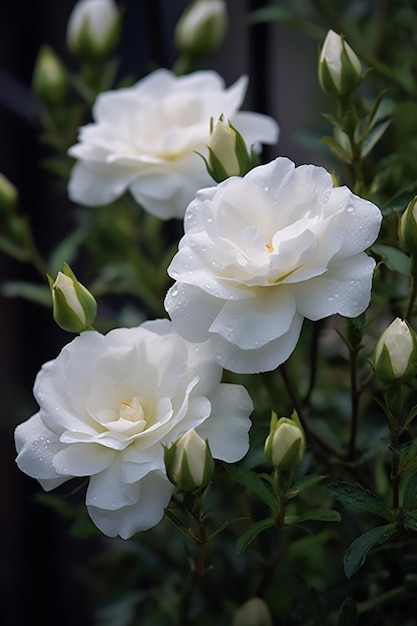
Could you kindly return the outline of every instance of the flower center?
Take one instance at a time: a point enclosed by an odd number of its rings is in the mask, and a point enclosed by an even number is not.
[[[138,397],[133,397],[130,402],[122,401],[119,410],[119,418],[133,422],[145,421],[146,422],[144,412],[141,404]]]
[[[269,244],[265,244],[268,251],[268,252],[272,253],[274,252],[274,248],[273,246]]]

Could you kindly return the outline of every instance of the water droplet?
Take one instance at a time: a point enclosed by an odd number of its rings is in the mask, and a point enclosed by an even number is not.
[[[171,289],[170,295],[173,297],[176,297],[178,294],[178,288],[174,287],[176,288]]]

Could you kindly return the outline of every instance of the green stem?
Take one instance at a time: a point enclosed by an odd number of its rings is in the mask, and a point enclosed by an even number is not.
[[[198,526],[199,530],[198,553],[198,558],[196,566],[194,570],[193,575],[192,588],[195,590],[199,585],[203,576],[205,567],[205,563],[208,549],[208,540],[206,527],[203,521],[200,519]]]
[[[355,348],[349,351],[350,359],[350,379],[351,401],[351,427],[349,444],[347,458],[348,461],[353,461],[355,456],[355,452],[359,419],[359,406],[360,392],[357,383],[357,358],[358,352]]]
[[[309,386],[302,403],[304,406],[308,406],[310,402],[311,395],[315,387],[317,376],[318,348],[321,325],[320,321],[313,323],[311,340],[310,349],[310,375]]]
[[[296,410],[302,426],[306,435],[307,439],[313,442],[321,448],[327,453],[339,459],[343,459],[344,457],[342,453],[341,453],[330,444],[323,439],[310,428],[303,413],[302,408],[291,382],[285,365],[283,364],[278,368],[281,375],[294,409]]]
[[[405,319],[408,320],[412,317],[412,313],[414,305],[417,295],[417,283],[413,276],[412,275],[411,282],[410,293],[408,305],[407,310],[405,315]]]
[[[362,159],[360,149],[360,145],[357,143],[353,134],[349,135],[349,142],[351,147],[352,155],[351,169],[353,178],[353,189],[355,193],[363,193],[365,187],[364,183],[364,179]]]
[[[397,428],[394,428],[391,432],[391,470],[392,492],[392,500],[393,508],[395,509],[399,507],[399,491],[400,477],[399,466],[400,456],[398,451],[399,437],[399,433]]]

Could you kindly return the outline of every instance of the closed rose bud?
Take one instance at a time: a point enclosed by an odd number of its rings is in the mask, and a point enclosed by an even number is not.
[[[249,151],[247,146],[242,136],[230,122],[226,125],[222,115],[215,124],[211,119],[211,132],[210,141],[208,147],[209,156],[206,162],[207,169],[212,178],[218,183],[232,176],[243,176],[259,163],[259,158],[254,150]]]
[[[18,193],[16,188],[4,175],[0,173],[0,221],[2,217],[13,213],[17,205]]]
[[[380,337],[376,345],[374,356],[374,367],[377,375],[384,383],[404,382],[414,376],[417,370],[417,342],[415,334],[406,321],[396,318],[385,330]]]
[[[408,205],[401,217],[399,224],[399,238],[402,247],[412,254],[412,256],[417,256],[417,195]]]
[[[215,52],[223,42],[227,26],[227,12],[224,0],[195,0],[186,9],[177,23],[175,31],[175,39],[178,50],[185,55],[197,58]]]
[[[330,95],[338,97],[347,95],[353,91],[359,84],[361,80],[361,64],[356,54],[343,38],[332,30],[329,30],[322,48],[319,60],[319,82],[324,91]]]
[[[254,597],[244,603],[237,611],[234,616],[232,626],[273,626],[272,617],[267,604],[262,598]]]
[[[48,275],[48,279],[50,286],[52,295],[54,320],[61,328],[70,332],[74,332],[78,333],[90,328],[92,323],[95,319],[97,307],[95,299],[92,295],[76,278],[70,267],[66,264],[64,264],[63,272],[59,272],[55,281]]]
[[[204,440],[193,430],[189,430],[178,439],[172,446],[165,448],[164,453],[164,458],[167,474],[170,481],[182,491],[192,493],[202,489],[207,486],[212,476],[214,468],[214,463],[208,443]]]
[[[79,0],[75,6],[69,18],[67,29],[67,44],[69,49],[83,60],[89,60],[100,59],[110,54],[118,44],[120,33],[120,16],[118,8],[113,0]]]
[[[43,45],[39,52],[35,63],[32,81],[32,86],[34,91],[42,100],[48,104],[58,104],[64,101],[68,90],[68,72],[66,68],[54,51],[47,45]]]
[[[265,443],[265,454],[269,462],[276,468],[281,471],[291,471],[302,461],[305,450],[305,435],[299,423],[297,414],[294,412],[291,419],[285,417],[278,419],[276,412],[272,412],[270,427],[270,431]]]

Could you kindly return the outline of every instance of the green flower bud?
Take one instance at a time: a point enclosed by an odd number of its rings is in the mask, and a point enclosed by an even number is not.
[[[259,164],[259,159],[257,154],[253,150],[249,151],[245,141],[242,136],[230,122],[227,125],[223,120],[223,115],[219,119],[215,124],[212,118],[210,124],[210,141],[208,147],[208,151],[209,155],[206,161],[206,165],[208,172],[213,179],[218,183],[232,176],[243,176],[254,167]]]
[[[414,256],[417,255],[417,196],[408,204],[400,219],[399,226],[399,237],[401,246]]]
[[[48,279],[52,294],[53,308],[53,316],[55,321],[61,328],[70,332],[74,332],[79,333],[90,328],[95,318],[97,309],[97,305],[95,300],[91,293],[79,282],[69,266],[64,264],[63,272],[59,272],[55,281],[48,275]]]
[[[218,50],[224,39],[227,27],[227,16],[226,3],[222,0],[195,0],[186,9],[177,23],[175,30],[175,40],[177,48],[182,54],[196,58],[213,53]]]
[[[237,611],[234,616],[232,626],[273,626],[272,617],[268,606],[264,600],[258,597],[253,597],[244,603]]]
[[[288,472],[293,470],[302,461],[304,454],[306,445],[304,432],[299,421],[295,410],[290,418],[285,417],[278,419],[277,415],[273,410],[270,425],[270,431],[265,443],[264,449],[267,460],[276,468],[280,471]]]
[[[164,460],[168,477],[171,482],[184,492],[193,493],[202,489],[207,486],[212,476],[214,469],[214,462],[209,447],[208,442],[204,440],[193,430],[189,430],[170,446],[164,449]]]
[[[384,383],[399,383],[407,381],[417,373],[417,342],[416,335],[406,321],[396,318],[385,330],[380,337],[376,345],[374,356],[374,368],[377,375]]]
[[[69,18],[67,29],[67,44],[69,49],[83,60],[89,61],[102,59],[111,54],[119,42],[121,26],[121,16],[117,7],[113,0],[79,0],[75,6]]]
[[[4,216],[12,214],[15,210],[17,205],[18,197],[18,192],[16,188],[4,175],[0,173],[0,220]]]
[[[45,102],[52,105],[61,103],[65,100],[68,90],[68,85],[69,81],[67,69],[49,45],[45,45],[40,48],[35,64],[32,81],[32,87],[36,94]]]
[[[330,29],[325,40],[320,54],[318,71],[320,84],[323,90],[330,95],[338,97],[347,95],[353,91],[359,84],[361,80],[361,64],[356,54],[343,38]]]

